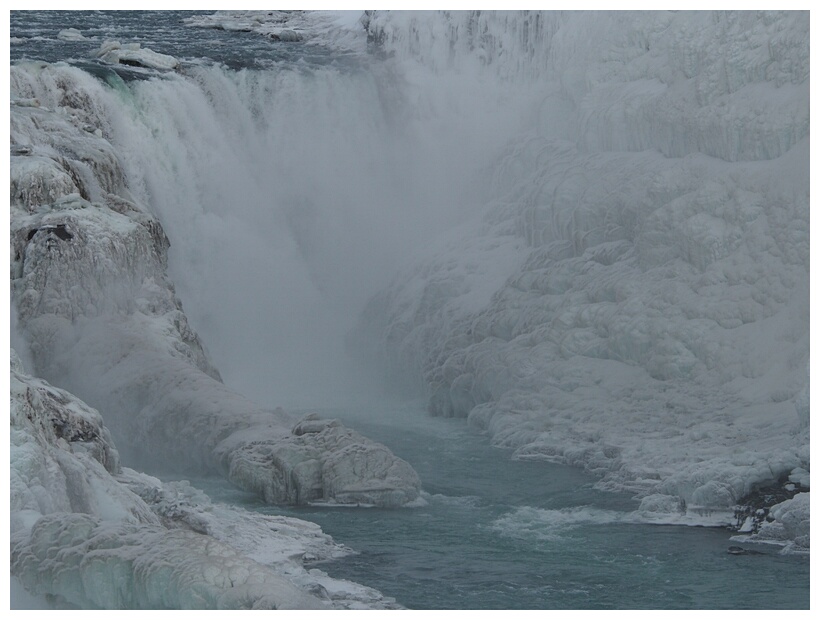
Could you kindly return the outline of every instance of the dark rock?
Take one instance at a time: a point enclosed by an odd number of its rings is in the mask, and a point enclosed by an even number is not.
[[[728,553],[734,555],[763,555],[763,553],[758,551],[752,550],[737,546],[730,546],[727,550]]]
[[[45,226],[33,229],[27,234],[27,240],[31,241],[37,232],[44,231],[53,235],[59,239],[65,241],[73,239],[73,235],[67,229],[65,223],[52,226]]]
[[[792,498],[799,492],[797,486],[789,482],[788,474],[784,474],[777,482],[759,487],[741,499],[734,509],[736,524],[729,529],[739,531],[747,521],[751,518],[751,530],[746,530],[750,533],[757,532],[764,522],[774,520],[768,515],[771,507]]]
[[[142,67],[144,68],[145,66],[142,62],[133,59],[121,58],[119,61],[119,63],[127,66]]]

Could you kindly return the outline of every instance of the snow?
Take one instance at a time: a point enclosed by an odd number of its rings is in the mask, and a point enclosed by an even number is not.
[[[11,495],[12,575],[26,590],[15,595],[17,606],[57,604],[61,607],[120,609],[195,608],[396,608],[395,601],[366,586],[328,577],[323,571],[303,565],[348,555],[352,551],[336,543],[315,524],[288,517],[268,516],[210,501],[207,496],[184,481],[167,483],[119,465],[119,456],[100,414],[72,395],[26,374],[15,351],[11,350]]]
[[[169,71],[175,69],[179,66],[179,60],[170,55],[162,54],[146,48],[141,48],[141,43],[127,43],[123,44],[115,40],[105,40],[94,55],[102,61],[111,64],[125,64],[163,71]]]
[[[87,40],[87,38],[78,30],[74,28],[69,28],[60,31],[57,36],[58,39],[65,41],[69,41],[74,42]]]
[[[471,72],[476,80],[495,81],[511,93],[536,79],[542,90],[537,123],[511,139],[493,174],[477,224],[458,230],[437,254],[403,270],[391,286],[371,300],[358,332],[370,338],[369,350],[391,374],[412,375],[426,386],[433,414],[464,417],[522,458],[551,460],[581,466],[599,475],[601,488],[632,491],[639,497],[666,496],[692,513],[726,511],[754,488],[809,465],[808,407],[809,263],[808,21],[806,13],[550,13],[537,16],[518,13],[375,13],[369,15],[368,32],[388,55],[438,76]]]
[[[190,19],[189,26],[249,31],[283,41],[327,45],[384,60],[372,77],[328,71],[263,75],[202,66],[130,87],[108,86],[69,65],[21,62],[11,67],[11,278],[14,324],[38,377],[26,374],[16,354],[11,359],[11,502],[12,572],[28,591],[68,606],[153,608],[396,607],[378,593],[304,565],[348,553],[312,524],[218,505],[186,483],[165,483],[119,464],[216,472],[271,502],[350,506],[414,506],[422,501],[416,472],[386,448],[331,420],[296,418],[267,397],[258,404],[225,385],[189,319],[233,324],[224,338],[256,364],[259,377],[285,372],[265,364],[275,354],[300,375],[297,346],[271,346],[270,327],[289,317],[297,342],[335,338],[335,326],[316,335],[313,317],[348,315],[389,269],[414,258],[368,305],[352,338],[382,372],[401,383],[425,386],[433,414],[463,417],[522,459],[557,461],[594,471],[601,488],[633,492],[642,502],[633,514],[582,508],[554,511],[523,507],[498,519],[497,530],[527,537],[556,537],[577,523],[630,522],[699,525],[732,523],[731,507],[758,486],[787,477],[799,494],[771,509],[772,521],[743,540],[781,544],[788,553],[809,549],[809,30],[807,13],[258,12],[232,11]],[[134,43],[105,41],[96,55],[103,61],[170,73],[180,62]],[[168,267],[180,274],[194,313],[184,312]],[[283,280],[249,274],[259,264],[287,272]],[[259,306],[230,303],[253,289]],[[77,42],[84,35],[69,28],[57,36]],[[419,241],[441,232],[429,247]]]

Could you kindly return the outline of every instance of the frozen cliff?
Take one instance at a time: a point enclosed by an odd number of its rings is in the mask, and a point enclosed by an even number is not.
[[[186,318],[166,271],[169,242],[158,220],[132,196],[118,154],[106,138],[111,122],[104,104],[111,99],[104,85],[80,70],[64,66],[24,63],[12,67],[11,151],[11,286],[19,325],[27,339],[38,375],[75,393],[100,411],[131,463],[150,463],[152,467],[220,471],[241,487],[258,492],[270,503],[305,503],[313,500],[400,506],[416,499],[420,481],[410,466],[386,449],[332,420],[302,422],[279,409],[264,409],[224,386]]]
[[[511,99],[525,88],[536,103],[487,176],[484,205],[429,258],[408,269],[371,301],[352,343],[370,342],[368,354],[378,356],[390,377],[413,377],[425,386],[434,415],[461,416],[490,433],[496,444],[516,448],[516,458],[555,460],[581,466],[600,475],[602,487],[632,491],[644,498],[642,509],[662,512],[727,510],[759,486],[803,479],[795,491],[808,491],[809,449],[808,380],[809,330],[809,26],[808,13],[392,13],[374,12],[365,17],[371,46],[392,60],[434,75],[472,75],[477,82],[496,84]]]

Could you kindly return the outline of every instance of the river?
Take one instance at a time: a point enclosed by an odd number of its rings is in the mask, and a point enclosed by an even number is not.
[[[635,521],[638,502],[625,495],[595,490],[595,478],[577,469],[553,463],[512,460],[508,451],[491,447],[488,439],[467,426],[463,420],[429,417],[418,402],[371,410],[321,410],[323,416],[333,417],[383,443],[412,464],[422,479],[426,506],[396,510],[370,508],[278,507],[265,505],[256,496],[238,491],[220,479],[192,480],[218,501],[225,501],[266,514],[284,514],[312,521],[357,553],[318,567],[332,576],[370,585],[412,609],[795,609],[808,607],[809,557],[779,554],[779,546],[746,544],[760,554],[734,556],[727,552],[733,533],[721,528],[654,525]]]
[[[425,125],[384,103],[397,93],[392,84],[323,47],[276,43],[252,33],[183,27],[181,13],[101,12],[11,12],[12,60],[71,61],[74,65],[104,79],[112,87],[106,105],[117,112],[111,124],[112,141],[122,155],[136,194],[158,214],[171,241],[170,270],[191,322],[205,339],[226,383],[261,402],[274,393],[286,407],[304,407],[319,392],[322,402],[345,402],[347,377],[333,381],[340,345],[363,302],[419,240],[459,218],[458,208],[448,213],[457,167],[445,168],[423,155],[435,152],[472,170],[473,129],[456,116]],[[809,557],[779,554],[780,547],[760,545],[752,555],[729,555],[732,533],[723,529],[656,525],[640,522],[635,498],[597,490],[594,476],[553,462],[516,461],[461,419],[430,418],[420,401],[380,406],[319,410],[389,447],[416,469],[422,479],[424,505],[405,509],[270,506],[216,478],[190,479],[213,498],[267,514],[284,514],[312,521],[356,553],[317,567],[333,576],[367,584],[413,609],[809,608]],[[126,67],[106,68],[90,57],[107,38],[117,38],[186,59],[181,75],[155,77]],[[75,42],[56,35],[65,28],[79,29],[86,38]],[[325,343],[309,352],[308,343]]]

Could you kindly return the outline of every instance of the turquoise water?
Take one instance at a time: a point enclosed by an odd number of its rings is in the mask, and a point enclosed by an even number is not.
[[[492,448],[486,438],[469,429],[463,420],[429,418],[419,405],[355,411],[319,411],[326,417],[341,417],[346,424],[383,443],[409,462],[421,476],[427,504],[423,507],[394,510],[314,507],[271,507],[219,480],[191,480],[218,501],[225,501],[267,514],[287,514],[318,523],[337,540],[359,553],[321,566],[328,574],[373,586],[405,606],[419,609],[768,608],[809,608],[809,559],[804,556],[778,556],[779,547],[762,546],[760,555],[738,556],[727,554],[731,533],[717,529],[658,526],[625,522],[638,503],[630,497],[596,491],[593,478],[578,470],[553,464],[512,461],[508,452]],[[106,69],[90,57],[106,37],[140,42],[146,47],[182,58],[186,63],[215,62],[233,68],[266,69],[284,64],[336,65],[340,58],[317,46],[278,44],[253,34],[184,28],[181,13],[92,12],[11,12],[11,35],[20,40],[11,47],[11,59],[34,58],[48,61],[69,60],[95,74]],[[67,43],[56,38],[59,30],[72,27],[82,30],[91,40]],[[136,75],[131,69],[117,67],[124,77]]]
[[[249,494],[230,489],[223,483],[205,483],[214,499],[223,499],[266,514],[284,514],[316,522],[337,540],[360,553],[319,566],[329,575],[371,585],[410,609],[682,609],[695,608],[742,609],[809,608],[809,560],[806,556],[778,555],[779,547],[758,545],[761,555],[728,555],[731,533],[721,529],[622,523],[639,503],[627,496],[595,491],[593,478],[576,469],[548,463],[512,461],[508,452],[490,447],[488,439],[469,429],[463,420],[429,418],[422,410],[398,409],[385,414],[383,423],[342,411],[321,411],[323,416],[339,417],[347,424],[384,443],[414,466],[422,480],[427,506],[389,511],[371,508],[268,507]]]

